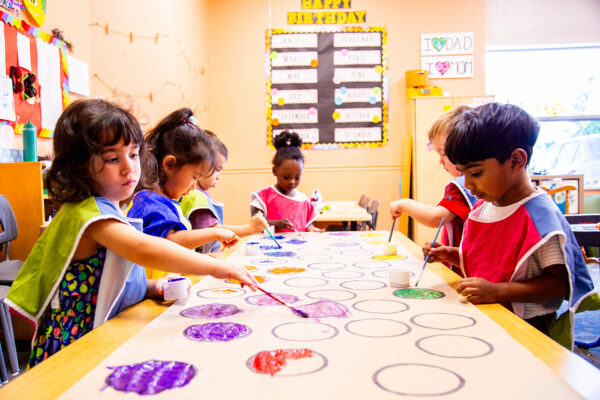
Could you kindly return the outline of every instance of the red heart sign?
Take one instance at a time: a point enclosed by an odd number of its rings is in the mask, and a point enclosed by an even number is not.
[[[435,66],[438,71],[441,75],[443,75],[448,71],[450,67],[450,63],[446,61],[447,62],[436,62]]]

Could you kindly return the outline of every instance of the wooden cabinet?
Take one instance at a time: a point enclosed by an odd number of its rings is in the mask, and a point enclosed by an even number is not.
[[[475,97],[417,97],[409,100],[409,134],[412,138],[411,192],[411,198],[424,204],[437,205],[442,198],[445,186],[453,179],[443,168],[439,163],[439,155],[434,151],[430,151],[428,147],[428,132],[433,123],[445,112],[449,110],[454,106],[463,104],[477,106],[494,100],[491,96],[481,96]],[[411,219],[409,235],[417,244],[422,246],[425,242],[433,240],[437,229],[424,226]]]
[[[29,254],[40,234],[40,227],[44,221],[44,209],[42,167],[41,162],[22,162],[18,163],[0,163],[0,194],[6,196],[11,205],[17,221],[18,236],[10,245],[10,259],[25,260]]]

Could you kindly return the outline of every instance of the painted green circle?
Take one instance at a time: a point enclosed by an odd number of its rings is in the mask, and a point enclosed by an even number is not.
[[[436,290],[423,288],[407,288],[403,289],[400,289],[393,292],[394,295],[398,297],[410,299],[436,299],[444,297],[445,295],[444,293]]]

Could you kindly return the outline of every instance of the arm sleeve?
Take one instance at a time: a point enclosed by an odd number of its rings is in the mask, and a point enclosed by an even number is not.
[[[456,215],[459,220],[464,221],[466,220],[471,210],[461,191],[453,184],[451,183],[446,186],[444,196],[442,200],[437,205],[447,209],[451,212]]]

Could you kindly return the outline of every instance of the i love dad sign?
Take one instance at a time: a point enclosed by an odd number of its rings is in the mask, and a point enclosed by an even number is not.
[[[460,32],[458,33],[448,33],[426,34],[421,34],[421,69],[428,70],[430,78],[468,78],[474,76],[473,56],[474,50],[474,45],[473,32]]]
[[[474,45],[473,32],[461,32],[457,33],[421,34],[421,56],[459,55],[473,54],[474,50]]]

